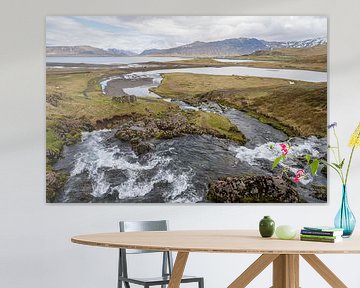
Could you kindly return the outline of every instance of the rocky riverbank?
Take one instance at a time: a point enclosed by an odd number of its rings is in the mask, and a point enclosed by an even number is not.
[[[140,155],[153,150],[153,144],[145,142],[154,139],[170,139],[181,136],[194,134],[199,135],[207,134],[218,138],[235,140],[240,144],[244,144],[246,140],[240,131],[235,126],[231,126],[228,131],[224,127],[224,131],[198,124],[195,117],[198,115],[202,115],[203,111],[197,114],[194,112],[190,113],[182,112],[175,113],[170,112],[150,117],[143,117],[139,119],[133,118],[118,126],[116,136],[119,140],[131,142],[135,154]],[[240,138],[231,138],[228,133],[237,134]]]
[[[206,197],[209,201],[220,203],[296,203],[300,202],[300,198],[298,194],[291,186],[286,183],[286,181],[278,177],[268,176],[241,176],[237,177],[226,177],[210,182],[208,191]]]

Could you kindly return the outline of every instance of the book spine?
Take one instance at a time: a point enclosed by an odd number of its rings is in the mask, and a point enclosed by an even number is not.
[[[319,238],[315,238],[301,237],[301,239],[300,237],[301,241],[305,241],[320,242],[335,243],[336,240],[334,239]]]
[[[301,230],[301,234],[306,235],[310,235],[327,236],[334,236],[334,232],[328,231],[323,231],[307,230],[303,230],[305,229]]]
[[[322,239],[333,239],[340,238],[340,236],[338,237],[334,236],[330,236],[314,235],[308,235],[300,234],[301,237],[306,238]]]

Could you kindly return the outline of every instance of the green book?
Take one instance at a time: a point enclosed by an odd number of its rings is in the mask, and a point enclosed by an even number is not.
[[[300,236],[301,241],[319,242],[330,243],[337,243],[342,241],[342,237],[336,237],[335,239],[323,238],[306,237]]]
[[[341,238],[341,235],[340,237],[338,236],[330,236],[318,235],[314,235],[300,234],[301,237],[306,238],[321,239],[334,239]]]

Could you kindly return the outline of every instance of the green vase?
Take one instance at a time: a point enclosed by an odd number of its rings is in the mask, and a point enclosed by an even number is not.
[[[275,229],[275,223],[271,218],[270,216],[264,216],[264,217],[259,223],[259,231],[262,237],[272,237],[274,233]]]

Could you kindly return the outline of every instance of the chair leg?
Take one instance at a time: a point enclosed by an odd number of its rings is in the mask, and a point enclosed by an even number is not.
[[[204,288],[204,279],[200,279],[198,283],[198,287],[200,288]]]

